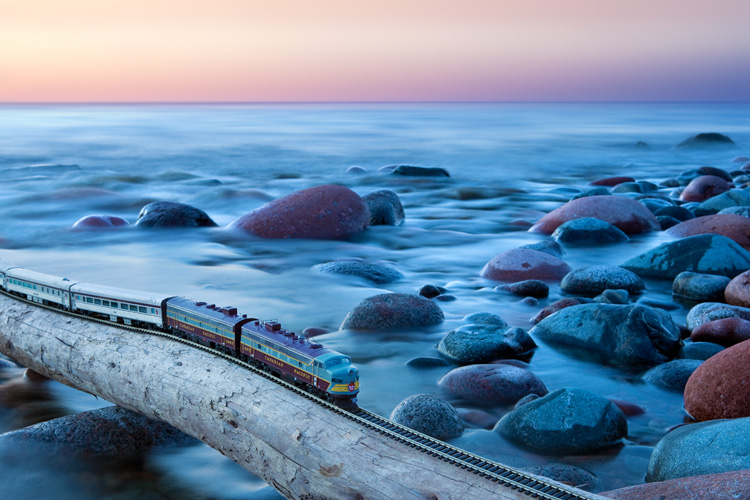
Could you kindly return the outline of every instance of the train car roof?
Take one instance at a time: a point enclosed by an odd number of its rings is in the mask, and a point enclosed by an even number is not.
[[[230,325],[235,325],[242,321],[248,322],[256,318],[248,318],[247,315],[238,315],[237,309],[233,307],[217,307],[216,305],[183,297],[173,297],[168,300],[167,304],[186,311],[196,313],[215,320],[221,321]]]
[[[30,270],[18,267],[14,267],[6,269],[6,275],[13,278],[17,278],[44,284],[53,287],[66,289],[75,283],[67,278],[51,275]]]
[[[317,358],[329,354],[345,356],[335,351],[324,347],[320,344],[313,341],[307,341],[293,333],[281,328],[276,322],[265,322],[256,320],[246,324],[242,328],[243,334],[246,330],[254,334],[298,352],[311,358]],[[270,331],[266,325],[271,325]],[[272,329],[277,325],[278,329]],[[292,336],[296,336],[297,340]]]
[[[145,292],[86,283],[77,283],[71,287],[71,292],[89,295],[126,302],[131,302],[161,306],[161,302],[172,295],[167,295],[150,292]]]

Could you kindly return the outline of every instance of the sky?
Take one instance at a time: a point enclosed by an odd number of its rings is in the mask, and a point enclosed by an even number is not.
[[[382,101],[750,101],[750,0],[169,0],[0,0],[0,102],[237,102]]]

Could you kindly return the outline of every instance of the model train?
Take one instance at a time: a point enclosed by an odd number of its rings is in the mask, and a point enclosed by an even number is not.
[[[173,335],[188,339],[255,365],[288,380],[318,396],[342,405],[353,404],[359,391],[359,372],[348,357],[285,329],[276,321],[264,321],[241,314],[233,307],[222,307],[178,296],[167,296],[74,281],[13,266],[0,266],[0,286],[8,293],[65,310],[122,324],[160,330]]]

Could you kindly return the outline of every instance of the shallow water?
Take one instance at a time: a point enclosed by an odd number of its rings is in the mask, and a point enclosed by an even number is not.
[[[548,238],[528,231],[520,221],[534,222],[594,179],[618,174],[655,182],[706,164],[732,170],[731,159],[750,150],[685,152],[673,146],[696,133],[714,131],[729,135],[739,146],[750,144],[749,105],[495,105],[237,105],[211,106],[0,106],[0,218],[0,260],[35,270],[101,284],[187,296],[227,306],[264,319],[276,319],[295,332],[315,325],[332,331],[319,339],[326,345],[351,355],[361,372],[360,405],[386,416],[403,398],[416,393],[439,393],[435,382],[450,368],[414,369],[404,364],[416,356],[437,356],[436,343],[468,314],[483,311],[495,312],[512,325],[530,329],[530,317],[562,295],[557,286],[536,306],[499,291],[478,272],[497,253]],[[221,226],[271,200],[296,190],[328,183],[343,184],[361,195],[380,189],[395,190],[404,205],[407,221],[400,227],[373,227],[349,241],[263,240],[237,237],[223,229],[152,231],[133,228],[101,232],[70,231],[75,220],[96,213],[121,216],[134,224],[141,206],[158,199],[186,203],[203,209]],[[651,447],[673,426],[683,422],[682,398],[639,382],[638,374],[581,360],[541,344],[529,364],[550,390],[575,386],[645,407],[646,414],[629,418],[629,438],[622,447],[596,456],[570,457],[565,460],[595,472],[606,490],[642,482]],[[263,484],[211,449],[201,446],[153,454],[142,468],[157,492],[175,486],[183,497],[222,499],[275,497]],[[447,319],[441,326],[419,331],[365,333],[336,330],[347,313],[361,299],[386,291],[415,293],[424,284],[444,285],[458,300],[439,303]],[[406,276],[399,282],[378,287],[358,278],[324,275],[310,269],[315,264],[350,256],[393,265]],[[454,443],[509,465],[526,466],[560,459],[528,454],[487,430],[471,429]],[[574,268],[597,263],[617,264],[668,239],[663,233],[634,237],[627,243],[591,249],[569,248],[564,259]],[[451,179],[393,177],[377,170],[383,165],[411,164],[446,168]],[[54,395],[68,411],[77,412],[109,404],[54,383]],[[88,496],[91,487],[84,481],[69,480],[49,498]],[[647,297],[671,301],[670,283],[648,282]],[[16,463],[16,477],[33,477],[35,464]],[[229,478],[215,488],[200,479],[206,474]],[[135,480],[128,476],[116,479],[126,492]],[[345,171],[353,164],[369,170],[360,176]],[[672,312],[676,321],[684,323],[685,307]],[[499,418],[508,408],[483,408]],[[195,472],[185,473],[182,463],[194,464]],[[649,144],[647,150],[634,147],[639,140]],[[472,408],[466,402],[452,401],[460,408]]]

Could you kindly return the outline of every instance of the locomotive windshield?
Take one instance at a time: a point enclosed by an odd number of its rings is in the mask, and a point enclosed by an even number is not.
[[[326,362],[326,367],[328,368],[341,364],[351,364],[351,362],[350,358],[346,357],[341,357],[339,358],[335,358],[331,359]]]

